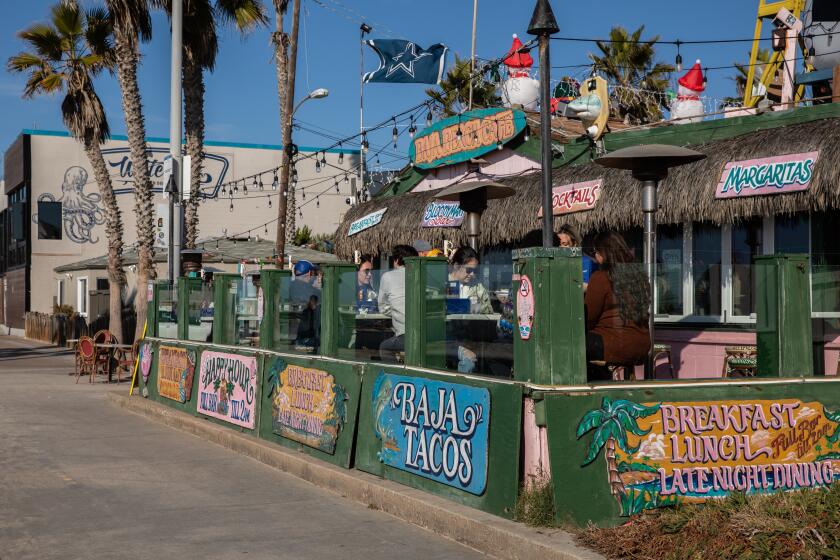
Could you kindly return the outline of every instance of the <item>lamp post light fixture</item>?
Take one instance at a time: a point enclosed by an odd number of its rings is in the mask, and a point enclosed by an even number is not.
[[[548,0],[537,0],[527,32],[539,37],[540,89],[540,105],[542,169],[542,208],[547,209],[552,208],[552,148],[550,100],[551,96],[550,87],[550,36],[559,32],[559,28]],[[544,211],[543,216],[542,233],[543,247],[552,247],[554,238],[553,225],[554,217],[552,212]]]
[[[459,201],[459,207],[466,213],[464,222],[469,244],[472,249],[478,251],[478,238],[480,231],[480,222],[481,216],[487,206],[487,200],[506,198],[516,193],[512,187],[491,181],[458,183],[449,186],[437,194],[435,198],[446,201]]]
[[[656,213],[658,208],[657,193],[659,182],[667,177],[668,169],[705,159],[705,154],[677,146],[650,144],[621,149],[599,158],[594,161],[604,167],[630,170],[634,178],[642,182],[641,197],[641,205],[644,216],[644,263],[650,286],[650,303],[648,324],[651,341],[651,351],[645,364],[645,379],[651,379],[653,374],[652,351],[655,340],[654,334],[656,258]]]

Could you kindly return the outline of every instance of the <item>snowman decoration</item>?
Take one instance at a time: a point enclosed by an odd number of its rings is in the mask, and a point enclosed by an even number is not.
[[[533,60],[528,52],[517,52],[524,46],[514,33],[511,48],[503,62],[507,69],[507,78],[500,87],[500,92],[503,102],[506,107],[520,106],[524,109],[535,111],[538,107],[539,93],[539,81],[530,77],[530,70],[533,65]]]
[[[699,58],[691,69],[678,80],[679,87],[677,97],[671,108],[670,119],[676,122],[674,124],[685,124],[703,121],[704,111],[704,107],[699,95],[705,90],[706,86],[704,82],[704,78]]]

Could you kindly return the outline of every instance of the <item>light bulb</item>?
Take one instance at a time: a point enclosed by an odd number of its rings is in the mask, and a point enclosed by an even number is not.
[[[681,54],[678,52],[676,56],[675,63],[677,72],[681,72],[683,68],[682,64],[683,60]]]
[[[276,169],[273,176],[272,189],[275,190],[276,190],[278,186],[278,178]]]
[[[272,206],[272,202],[270,196],[268,199],[268,207],[271,208]]]
[[[426,121],[426,126],[428,127],[432,125],[432,114],[430,110],[427,114]]]
[[[503,145],[501,141],[502,140],[498,140],[496,146],[497,146],[497,150],[502,150],[503,146]]]
[[[321,165],[318,159],[316,157],[315,166],[315,171],[318,173],[322,172],[321,171]]]
[[[339,151],[338,162],[339,164],[343,164],[344,157],[343,150],[343,146],[341,142],[339,144],[340,153]]]
[[[326,152],[324,150],[322,153],[321,159],[321,163],[322,165],[327,163],[327,161],[325,156]]]
[[[349,178],[348,174],[345,173],[344,177],[344,181],[345,183],[349,183]]]
[[[234,208],[232,201],[229,208],[229,212],[233,213]]]

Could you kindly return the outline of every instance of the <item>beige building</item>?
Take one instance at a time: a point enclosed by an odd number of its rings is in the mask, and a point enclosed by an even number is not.
[[[0,212],[0,279],[3,297],[0,307],[0,324],[21,329],[25,311],[50,312],[55,304],[68,304],[84,316],[88,312],[90,291],[107,289],[107,275],[70,276],[55,272],[55,268],[106,254],[105,216],[94,175],[81,145],[63,132],[24,130],[4,155],[4,202],[9,208]],[[281,163],[280,146],[216,142],[207,142],[201,192],[199,238],[232,237],[258,237],[271,240],[275,239],[279,189],[273,189],[274,171]],[[298,158],[296,202],[298,209],[297,226],[308,225],[314,233],[333,233],[349,207],[348,198],[355,187],[359,150],[326,150],[301,146]],[[136,242],[132,169],[126,138],[117,136],[102,147],[122,214],[126,249]],[[159,250],[166,253],[168,225],[164,189],[164,158],[169,154],[168,138],[149,138],[148,160],[155,187]]]

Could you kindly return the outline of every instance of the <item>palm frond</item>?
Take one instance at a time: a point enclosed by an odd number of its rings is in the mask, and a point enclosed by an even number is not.
[[[60,35],[66,38],[71,38],[80,35],[83,27],[82,20],[82,14],[79,8],[75,3],[69,4],[65,4],[59,3],[51,8],[51,20],[53,25]]]
[[[234,23],[240,32],[246,32],[258,27],[268,24],[269,20],[262,2],[258,0],[216,0],[216,12],[219,19],[225,23]]]
[[[63,52],[63,46],[62,39],[55,29],[45,24],[35,24],[29,28],[18,33],[18,37],[33,46],[37,53],[44,58],[55,61],[61,60]]]

